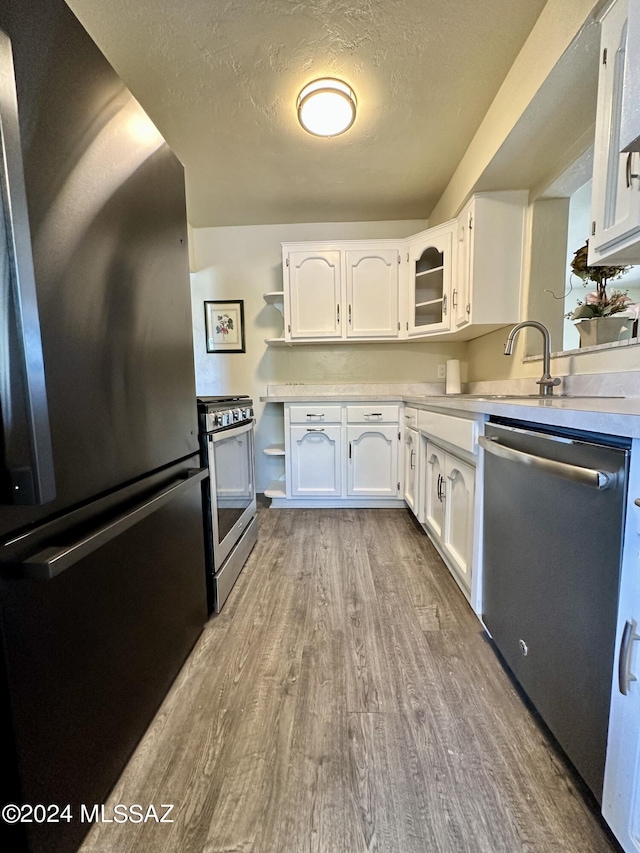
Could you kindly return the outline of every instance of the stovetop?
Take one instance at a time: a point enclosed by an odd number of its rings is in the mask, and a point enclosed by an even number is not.
[[[244,406],[248,406],[252,405],[252,401],[248,395],[240,395],[236,396],[205,396],[197,398],[198,408],[209,411],[213,411],[232,408],[234,403],[238,403]]]
[[[253,421],[253,401],[247,394],[238,396],[210,396],[197,398],[200,433],[208,433]]]

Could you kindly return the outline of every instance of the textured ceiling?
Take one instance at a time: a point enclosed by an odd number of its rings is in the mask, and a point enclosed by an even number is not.
[[[224,0],[66,0],[157,125],[186,167],[189,220],[193,226],[424,218],[429,216],[541,11],[544,0]],[[355,88],[359,112],[354,126],[342,137],[321,140],[305,133],[297,123],[295,98],[304,84],[321,75],[339,76]]]

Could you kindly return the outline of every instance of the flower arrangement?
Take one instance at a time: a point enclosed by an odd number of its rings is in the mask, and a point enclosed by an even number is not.
[[[588,281],[596,284],[596,290],[588,293],[584,301],[578,300],[578,306],[573,312],[569,312],[566,317],[574,320],[591,319],[597,317],[606,317],[626,311],[633,302],[627,295],[628,291],[612,290],[610,294],[607,293],[607,286],[609,282],[619,278],[631,268],[627,266],[589,266],[587,262],[588,256],[588,240],[583,247],[577,250],[571,263],[571,269],[583,282],[586,288]]]
[[[216,334],[226,336],[234,329],[234,322],[232,317],[225,313],[216,315],[216,324],[215,328]]]

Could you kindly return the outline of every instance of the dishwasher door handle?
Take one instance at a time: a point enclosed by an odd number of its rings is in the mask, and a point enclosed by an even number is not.
[[[484,450],[500,458],[526,465],[536,469],[572,482],[600,490],[604,490],[615,486],[617,482],[617,474],[613,472],[606,472],[565,463],[528,453],[505,446],[497,442],[495,438],[480,436],[479,443]]]

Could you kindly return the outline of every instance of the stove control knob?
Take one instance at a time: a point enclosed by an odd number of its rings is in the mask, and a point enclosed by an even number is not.
[[[233,422],[238,421],[241,419],[241,414],[242,414],[240,409],[235,409],[232,414],[233,418]]]

